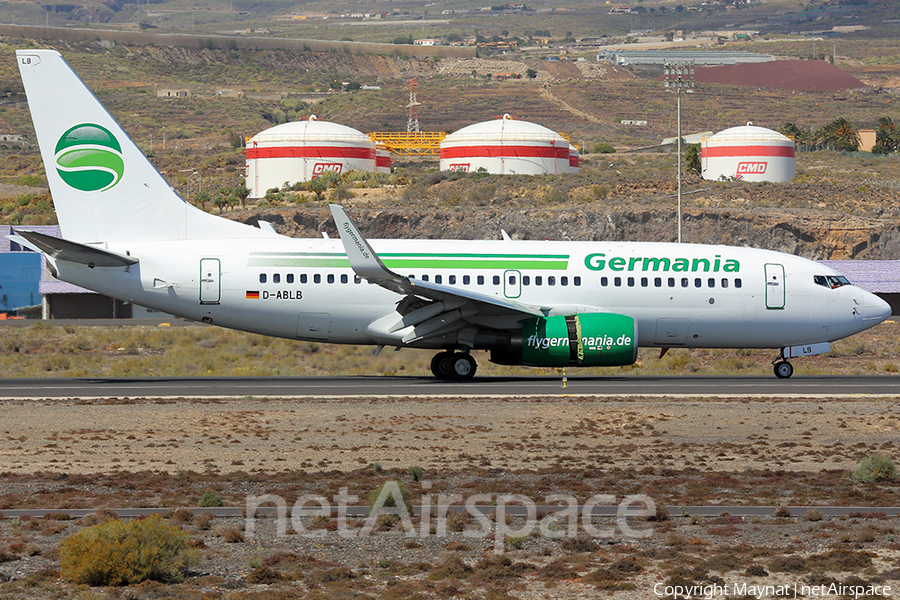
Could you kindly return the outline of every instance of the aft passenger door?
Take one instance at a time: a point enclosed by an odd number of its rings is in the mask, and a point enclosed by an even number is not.
[[[200,260],[200,304],[219,304],[221,299],[221,269],[220,260],[215,258],[205,258]]]
[[[766,288],[766,308],[772,310],[779,310],[785,308],[785,277],[783,265],[777,264],[765,264]]]

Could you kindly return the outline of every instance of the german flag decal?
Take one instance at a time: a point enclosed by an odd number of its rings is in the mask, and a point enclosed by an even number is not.
[[[259,299],[260,297],[260,292],[258,291],[246,291],[246,299]]]

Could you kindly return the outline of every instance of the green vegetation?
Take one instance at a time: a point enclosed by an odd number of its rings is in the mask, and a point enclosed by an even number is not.
[[[220,507],[224,506],[223,498],[218,492],[212,489],[207,489],[204,493],[198,504],[199,507]]]
[[[116,519],[82,529],[62,542],[60,550],[61,573],[64,578],[74,582],[95,586],[102,585],[122,586],[135,584],[148,580],[167,582],[181,581],[187,569],[199,563],[199,552],[188,549],[189,535],[178,527],[167,525],[158,514],[145,519],[128,521]]]
[[[897,475],[896,465],[890,457],[880,453],[875,453],[861,461],[859,465],[853,472],[853,478],[858,481],[864,483],[871,483],[887,481],[891,481],[895,479]]]

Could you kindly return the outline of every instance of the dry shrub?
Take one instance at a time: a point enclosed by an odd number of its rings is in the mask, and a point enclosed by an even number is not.
[[[192,511],[185,509],[177,509],[170,514],[169,520],[174,524],[180,525],[184,525],[193,521],[194,515]]]
[[[746,576],[757,577],[764,577],[769,575],[769,574],[762,565],[755,564],[747,567],[745,574]]]
[[[222,534],[222,539],[227,543],[237,543],[244,542],[245,538],[243,532],[240,528],[234,527],[225,530]]]
[[[563,559],[558,559],[551,562],[537,570],[537,574],[543,579],[552,580],[573,579],[579,576],[576,569]]]
[[[858,572],[872,565],[873,554],[865,551],[854,551],[843,549],[836,549],[823,554],[814,555],[807,558],[807,562],[810,567],[823,569],[827,571],[838,572]]]
[[[189,535],[179,528],[167,525],[159,515],[152,515],[146,519],[127,521],[115,519],[102,524],[87,527],[62,541],[60,550],[61,572],[65,579],[90,585],[129,585],[148,580],[168,582],[182,580],[187,569],[199,562],[199,552],[188,549]]]
[[[90,526],[108,522],[109,521],[118,518],[118,514],[113,510],[104,508],[105,509],[100,509],[88,514],[81,518],[80,523],[85,526]]]
[[[192,524],[198,529],[202,530],[206,530],[210,529],[212,519],[214,518],[212,514],[207,512],[202,513],[198,514],[193,517]]]
[[[805,560],[801,556],[792,555],[790,556],[782,556],[773,558],[768,569],[773,572],[790,573],[803,573],[810,570]]]
[[[526,572],[532,571],[534,567],[522,562],[513,562],[508,556],[502,555],[487,555],[476,564],[474,568],[476,581],[484,583],[509,579],[521,577]]]
[[[564,539],[561,543],[559,548],[568,553],[576,553],[595,552],[600,549],[600,545],[595,540],[585,537],[574,537]]]
[[[455,511],[447,513],[446,522],[447,531],[458,533],[464,531],[471,521],[471,515]]]
[[[283,574],[275,570],[265,566],[261,566],[250,573],[245,577],[245,581],[250,584],[269,584],[281,582],[288,578],[283,575]]]
[[[815,522],[823,520],[824,516],[820,510],[816,509],[808,510],[804,516],[804,520]]]
[[[340,566],[335,568],[324,570],[316,570],[307,575],[305,578],[308,585],[324,584],[338,582],[346,582],[356,578],[356,574],[349,568],[345,566]]]
[[[463,579],[470,576],[473,572],[473,569],[465,563],[460,555],[456,553],[448,553],[443,556],[441,563],[434,568],[427,576],[428,580],[436,581],[453,578],[454,579]]]
[[[0,563],[9,562],[17,560],[20,556],[12,552],[10,552],[8,548],[4,549],[0,549]]]

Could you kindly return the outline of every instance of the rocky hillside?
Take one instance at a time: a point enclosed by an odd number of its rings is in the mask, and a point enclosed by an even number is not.
[[[502,228],[514,239],[651,241],[674,241],[677,229],[675,211],[670,207],[617,207],[602,204],[589,205],[503,209],[483,207],[477,209],[351,208],[351,215],[367,237],[374,238],[471,239],[500,239]],[[900,221],[851,216],[808,209],[775,209],[757,208],[735,209],[709,208],[687,208],[684,212],[683,240],[689,243],[717,243],[765,248],[816,259],[892,259],[900,256]],[[333,237],[337,235],[327,207],[315,208],[271,208],[236,213],[231,217],[254,224],[259,218],[273,223],[279,232],[294,237],[319,237],[323,231]]]

